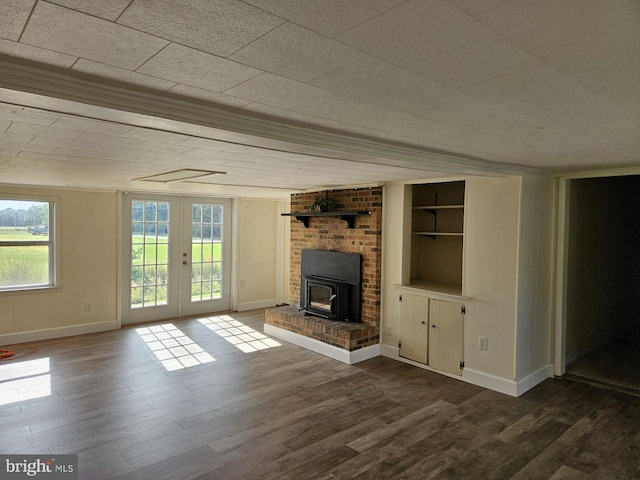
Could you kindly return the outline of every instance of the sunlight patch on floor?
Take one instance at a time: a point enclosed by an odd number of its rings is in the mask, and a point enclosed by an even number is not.
[[[151,350],[167,371],[173,371],[208,363],[215,361],[213,357],[180,330],[172,324],[163,324],[140,328],[136,329],[136,331]]]
[[[204,318],[198,320],[200,323],[208,328],[243,352],[248,353],[280,346],[282,345],[274,340],[248,326],[247,326],[228,315]]]
[[[49,396],[51,395],[51,387],[50,364],[48,356],[47,358],[25,361],[9,361],[0,365],[0,405],[5,405],[16,402]]]

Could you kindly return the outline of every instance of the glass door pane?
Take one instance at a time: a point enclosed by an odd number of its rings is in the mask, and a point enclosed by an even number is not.
[[[223,206],[214,204],[202,204],[198,203],[192,205],[192,243],[191,247],[192,255],[191,302],[196,302],[222,298],[222,252],[223,244],[222,240],[223,224]]]
[[[180,211],[178,198],[136,194],[123,194],[123,232],[128,236],[123,251],[123,272],[122,319],[124,324],[176,317],[179,315],[179,300],[180,272],[178,264],[179,260],[179,239]]]
[[[183,277],[186,284],[183,293],[183,311],[191,313],[202,313],[229,309],[229,295],[228,240],[230,234],[229,219],[230,201],[221,199],[190,199],[184,206],[185,217],[190,218],[190,226],[188,238],[185,231],[185,243],[191,246],[183,255],[190,267]]]
[[[169,259],[168,255],[169,239],[169,202],[134,200],[131,204],[132,221],[131,226],[132,233],[131,242],[131,287],[130,304],[132,309],[152,306],[167,305],[168,301],[168,281]]]

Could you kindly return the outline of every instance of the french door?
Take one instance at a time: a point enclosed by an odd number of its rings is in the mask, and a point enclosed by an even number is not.
[[[122,229],[124,240],[122,273],[122,324],[129,324],[225,310],[230,308],[230,259],[231,215],[230,200],[226,199],[166,196],[124,193],[122,197]]]

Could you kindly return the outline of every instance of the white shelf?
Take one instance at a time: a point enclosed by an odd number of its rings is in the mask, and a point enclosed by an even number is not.
[[[415,210],[436,210],[457,209],[464,209],[464,205],[427,205],[423,206],[413,206],[412,208]]]
[[[432,236],[458,236],[462,237],[464,235],[463,233],[453,232],[430,232],[423,231],[419,232],[412,232],[413,235]]]

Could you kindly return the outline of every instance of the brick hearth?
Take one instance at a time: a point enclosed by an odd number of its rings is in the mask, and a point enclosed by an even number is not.
[[[366,324],[329,320],[313,316],[306,316],[299,312],[298,307],[292,306],[270,308],[265,311],[265,322],[270,325],[290,331],[349,351],[356,350],[379,343],[378,327]]]

